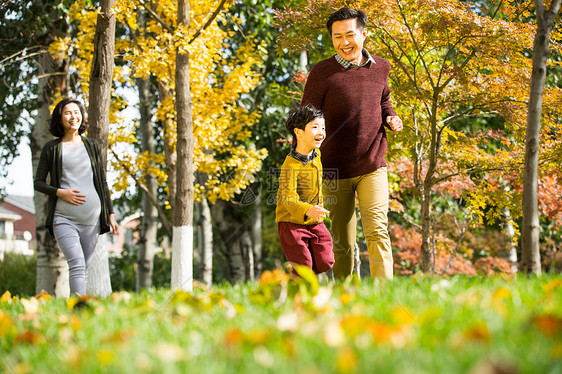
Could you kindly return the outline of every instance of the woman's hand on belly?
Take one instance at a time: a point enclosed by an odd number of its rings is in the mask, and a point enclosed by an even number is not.
[[[86,199],[85,200],[85,195],[81,194],[79,190],[69,189],[61,189],[59,188],[56,193],[57,196],[66,202],[73,205],[80,205],[85,203]]]

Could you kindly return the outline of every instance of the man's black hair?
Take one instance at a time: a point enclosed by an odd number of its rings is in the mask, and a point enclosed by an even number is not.
[[[327,22],[327,28],[331,36],[332,34],[332,27],[333,23],[337,21],[341,21],[351,19],[356,19],[357,24],[360,30],[364,30],[366,27],[368,18],[365,12],[347,7],[344,7],[331,14]]]
[[[318,118],[322,118],[324,116],[320,110],[309,104],[308,105],[299,107],[292,110],[288,113],[285,123],[286,128],[293,137],[293,141],[296,141],[296,135],[294,130],[297,128],[304,130],[306,126],[309,122],[313,121]]]

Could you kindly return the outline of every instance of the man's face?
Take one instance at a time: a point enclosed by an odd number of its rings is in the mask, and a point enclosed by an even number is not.
[[[363,46],[366,36],[366,29],[360,30],[357,24],[357,20],[355,19],[351,19],[340,21],[335,21],[332,25],[332,39],[335,50],[341,57],[356,64],[360,65],[362,60],[362,54]]]

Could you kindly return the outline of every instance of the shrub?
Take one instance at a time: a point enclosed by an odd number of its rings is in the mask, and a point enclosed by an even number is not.
[[[113,291],[136,291],[136,285],[137,254],[135,250],[125,247],[120,257],[113,257],[109,258],[109,265],[112,288]],[[154,258],[153,273],[153,287],[157,288],[170,287],[171,279],[171,258],[167,258],[164,253],[157,253]]]
[[[5,253],[4,257],[4,261],[0,262],[0,295],[9,290],[12,295],[17,295],[21,297],[35,296],[36,272],[36,256],[27,256],[20,254]]]

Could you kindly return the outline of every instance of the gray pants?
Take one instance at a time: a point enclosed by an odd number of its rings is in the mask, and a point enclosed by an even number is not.
[[[86,288],[87,270],[93,255],[99,235],[99,226],[79,225],[63,219],[57,219],[53,226],[53,231],[55,238],[66,258],[69,269],[69,275],[70,291],[71,295],[76,293],[80,295],[86,295]]]

